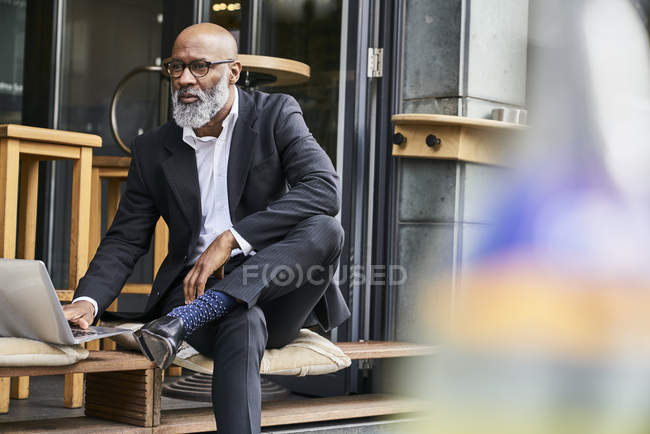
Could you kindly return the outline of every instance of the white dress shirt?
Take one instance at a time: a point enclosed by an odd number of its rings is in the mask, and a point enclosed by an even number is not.
[[[238,117],[238,92],[235,91],[233,104],[229,113],[223,122],[223,129],[218,137],[209,136],[197,137],[192,128],[184,127],[182,137],[183,141],[195,150],[202,209],[200,234],[194,250],[191,255],[190,265],[195,263],[208,246],[223,232],[230,230],[241,249],[232,250],[231,257],[241,253],[246,255],[253,254],[252,247],[232,226],[230,215],[227,187],[227,174],[228,160],[234,128]],[[96,301],[89,297],[77,297],[72,303],[83,300],[89,301],[94,307],[96,315],[98,308]]]

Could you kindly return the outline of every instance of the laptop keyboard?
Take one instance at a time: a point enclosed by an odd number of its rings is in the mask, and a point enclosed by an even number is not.
[[[94,331],[89,331],[78,328],[71,328],[72,333],[73,337],[77,338],[89,336],[98,334]]]

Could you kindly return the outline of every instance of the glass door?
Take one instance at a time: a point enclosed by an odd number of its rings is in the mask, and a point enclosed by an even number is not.
[[[22,119],[23,67],[25,40],[26,0],[0,1],[0,52],[3,58],[2,65],[0,69],[0,124],[7,123],[21,124]]]
[[[109,115],[112,96],[120,80],[135,67],[160,64],[163,27],[163,0],[118,0],[107,2],[89,2],[85,0],[59,0],[55,14],[58,22],[54,111],[53,128],[96,134],[102,136],[102,147],[94,151],[94,155],[115,156],[127,156],[117,144],[111,132]],[[53,162],[49,181],[53,192],[47,205],[51,213],[47,262],[56,287],[67,287],[70,185],[72,164],[66,161]],[[116,110],[120,136],[128,145],[137,135],[160,125],[161,75],[156,73],[136,75],[124,89]],[[129,282],[150,282],[152,277],[153,260],[151,253],[142,258]],[[131,311],[144,307],[144,298],[137,295],[126,295],[121,297],[120,304]]]
[[[291,59],[305,63],[311,67],[311,78],[303,84],[285,87],[260,87],[262,91],[287,93],[294,96],[301,105],[306,122],[315,138],[332,159],[342,180],[342,209],[339,217],[346,233],[346,240],[342,254],[338,278],[343,293],[352,312],[352,317],[329,335],[333,341],[343,341],[376,338],[374,320],[383,321],[383,297],[386,292],[363,283],[357,275],[376,258],[375,249],[386,247],[376,239],[385,237],[385,218],[381,219],[381,224],[375,224],[377,215],[385,213],[387,200],[375,200],[386,193],[386,188],[375,188],[375,182],[386,183],[386,133],[377,133],[390,127],[383,120],[389,109],[378,111],[391,101],[383,83],[367,77],[367,62],[368,48],[379,42],[381,19],[385,18],[393,2],[352,2],[345,0],[258,0],[242,1],[238,10],[233,1],[225,2],[214,0],[207,4],[202,19],[225,26],[238,36],[242,53]],[[296,391],[316,395],[326,395],[357,391],[364,380],[358,374],[358,368],[355,363],[352,368],[335,374],[304,379],[273,378],[278,382]],[[375,293],[382,299],[379,303],[374,302]]]

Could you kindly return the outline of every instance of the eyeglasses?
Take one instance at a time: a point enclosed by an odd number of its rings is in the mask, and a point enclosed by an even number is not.
[[[189,67],[190,72],[196,77],[199,78],[204,76],[208,73],[210,68],[215,65],[234,62],[235,61],[230,59],[228,60],[224,60],[213,62],[202,60],[195,60],[186,65],[183,61],[173,60],[163,63],[169,75],[173,78],[179,78],[183,73],[186,67]]]

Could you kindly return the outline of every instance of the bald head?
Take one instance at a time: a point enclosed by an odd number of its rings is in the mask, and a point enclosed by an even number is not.
[[[199,23],[186,28],[177,36],[172,49],[172,56],[177,57],[183,53],[189,51],[199,51],[205,54],[205,58],[210,60],[223,59],[236,59],[238,51],[236,42],[231,33],[222,27],[212,23]]]
[[[241,64],[237,59],[237,44],[232,35],[224,28],[211,23],[200,23],[184,29],[177,37],[172,48],[172,57],[166,64],[168,68],[173,64],[175,73],[170,75],[173,92],[172,101],[174,105],[174,118],[179,126],[194,128],[197,135],[212,135],[216,137],[220,134],[222,122],[231,109],[236,91],[235,87],[241,71]]]

